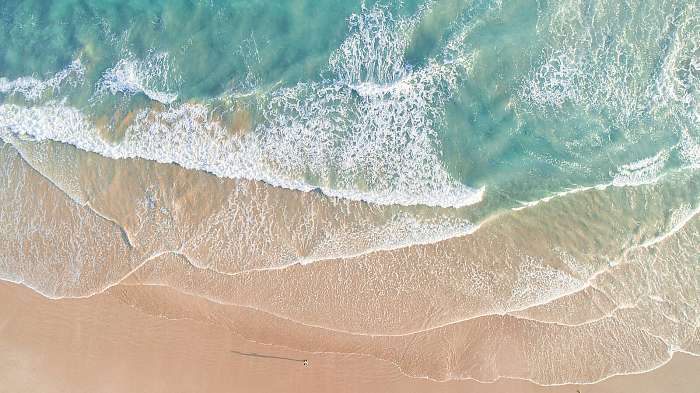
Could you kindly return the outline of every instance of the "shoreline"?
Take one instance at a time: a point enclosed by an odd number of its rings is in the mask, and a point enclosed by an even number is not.
[[[591,385],[539,386],[526,381],[509,379],[485,384],[472,380],[440,382],[403,376],[394,365],[367,356],[305,353],[271,345],[258,344],[242,339],[226,329],[189,319],[164,319],[145,314],[103,293],[89,299],[49,300],[20,285],[0,281],[0,295],[4,300],[0,306],[0,348],[6,356],[0,363],[0,379],[5,381],[0,392],[102,392],[139,391],[149,392],[188,391],[229,392],[233,391],[344,392],[418,392],[427,390],[444,393],[471,391],[490,393],[512,392],[535,393],[583,392],[610,393],[673,391],[677,393],[691,393],[700,381],[700,376],[692,373],[700,364],[700,358],[677,353],[668,364],[644,374],[615,376]],[[309,360],[309,366],[280,360],[230,356],[233,351]],[[367,376],[366,369],[375,371]]]

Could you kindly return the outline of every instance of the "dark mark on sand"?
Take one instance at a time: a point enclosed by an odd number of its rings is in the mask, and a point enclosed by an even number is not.
[[[248,353],[231,350],[230,352],[236,354],[243,356],[262,358],[271,359],[283,360],[303,363],[307,367],[309,363],[307,359],[299,359],[276,356],[254,353]]]

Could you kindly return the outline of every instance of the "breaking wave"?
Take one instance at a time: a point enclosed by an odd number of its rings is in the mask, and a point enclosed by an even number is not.
[[[18,94],[22,95],[24,99],[31,102],[36,101],[42,98],[49,92],[55,93],[61,85],[67,82],[74,84],[81,82],[85,72],[85,68],[79,59],[75,59],[69,66],[55,74],[50,78],[44,80],[29,76],[22,77],[12,80],[4,77],[0,77],[0,93],[9,95]]]
[[[317,189],[330,196],[381,204],[461,207],[480,202],[485,189],[466,186],[452,176],[442,162],[438,131],[444,124],[444,106],[471,69],[472,55],[450,53],[450,59],[430,58],[423,67],[415,70],[403,60],[411,33],[425,9],[410,18],[394,18],[384,7],[375,7],[349,18],[350,35],[330,57],[329,66],[335,77],[328,81],[310,81],[276,89],[255,102],[261,114],[254,125],[243,129],[232,130],[214,117],[212,109],[205,103],[187,103],[175,105],[177,94],[157,90],[168,84],[173,72],[166,54],[150,54],[145,61],[129,56],[107,70],[98,83],[95,95],[140,93],[169,106],[140,109],[130,114],[124,137],[117,142],[109,141],[84,112],[63,102],[51,101],[42,106],[28,108],[4,103],[0,109],[3,117],[0,123],[3,132],[30,139],[59,141],[113,158],[141,157],[163,163],[176,163],[190,169],[204,170],[220,176],[258,180],[276,186],[306,191]]]
[[[146,60],[138,60],[131,56],[121,60],[113,67],[107,70],[98,84],[97,92],[102,93],[107,91],[112,94],[121,93],[129,95],[142,93],[151,99],[166,104],[173,103],[177,98],[178,94],[157,90],[160,85],[164,87],[168,85],[168,76],[171,72],[167,53],[158,53],[148,56]]]

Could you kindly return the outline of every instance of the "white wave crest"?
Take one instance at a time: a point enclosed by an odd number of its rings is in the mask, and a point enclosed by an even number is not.
[[[82,80],[85,70],[80,60],[76,58],[69,66],[55,74],[50,78],[43,80],[30,76],[20,77],[14,80],[10,80],[4,77],[0,77],[0,93],[5,94],[20,94],[28,101],[36,101],[44,97],[45,93],[50,90],[56,90],[65,82],[72,80],[77,81]]]
[[[679,149],[681,158],[692,168],[700,168],[700,143],[696,142],[690,134],[688,130],[684,129],[681,133],[681,139],[679,143]]]
[[[647,158],[628,164],[623,165],[618,168],[618,172],[613,177],[612,185],[619,187],[624,186],[633,186],[647,184],[651,184],[657,181],[669,157],[669,152],[664,149],[654,156]]]
[[[137,60],[132,56],[119,60],[115,66],[107,70],[102,77],[98,85],[97,91],[100,93],[108,91],[112,94],[121,93],[130,95],[142,93],[151,99],[166,104],[174,102],[177,98],[177,94],[157,90],[167,88],[170,71],[171,67],[166,53],[159,53],[150,55],[144,60]]]

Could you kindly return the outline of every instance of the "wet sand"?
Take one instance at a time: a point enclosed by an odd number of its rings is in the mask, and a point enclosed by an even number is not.
[[[23,144],[22,154],[43,169],[60,158],[73,159],[83,178],[49,182],[7,146],[2,150],[8,186],[1,189],[8,223],[6,248],[14,253],[0,257],[12,281],[25,283],[45,294],[70,297],[108,291],[96,298],[108,297],[150,316],[194,320],[239,334],[247,339],[312,352],[363,354],[398,365],[405,374],[445,380],[471,377],[490,382],[502,376],[531,379],[540,383],[589,382],[619,373],[648,370],[668,360],[670,347],[700,354],[693,304],[698,303],[694,244],[700,244],[700,221],[694,220],[652,248],[629,252],[628,246],[650,238],[636,228],[641,220],[650,220],[649,204],[672,202],[678,188],[655,187],[647,196],[643,188],[586,192],[501,216],[483,225],[475,234],[430,245],[419,245],[273,270],[251,270],[288,253],[284,248],[295,244],[293,254],[306,257],[309,244],[332,228],[358,225],[352,214],[335,216],[335,209],[351,211],[313,194],[303,194],[220,181],[208,175],[140,160],[107,160],[91,154],[75,155],[75,149],[53,152]],[[326,222],[295,243],[289,237],[307,217],[328,210]],[[77,204],[54,185],[76,183],[89,206]],[[236,197],[221,217],[214,213],[226,198],[218,198],[242,187],[252,194]],[[271,250],[268,257],[250,265],[256,251],[239,246],[252,244]],[[215,216],[223,226],[212,234],[211,221],[198,215]],[[270,217],[266,225],[254,230],[243,224],[264,222],[260,217]],[[310,212],[292,208],[294,204],[319,207]],[[571,226],[571,210],[584,217]],[[608,266],[608,257],[622,261],[619,265]],[[208,261],[210,255],[218,255],[218,264]],[[652,234],[664,225],[649,225]],[[105,249],[101,242],[121,248]],[[101,170],[90,172],[88,162]],[[35,231],[38,222],[47,230]],[[663,214],[653,220],[665,222]]]
[[[247,341],[219,326],[187,319],[168,319],[149,315],[127,305],[107,293],[84,299],[49,300],[22,286],[3,282],[0,288],[0,345],[0,392],[145,392],[459,392],[522,392],[540,393],[589,392],[610,393],[695,392],[700,380],[700,359],[679,353],[664,367],[645,374],[613,377],[595,385],[543,387],[524,381],[504,380],[489,384],[467,381],[438,382],[406,377],[392,364],[366,356],[327,354],[312,354]],[[296,361],[242,355],[230,351],[309,360],[308,367]]]

